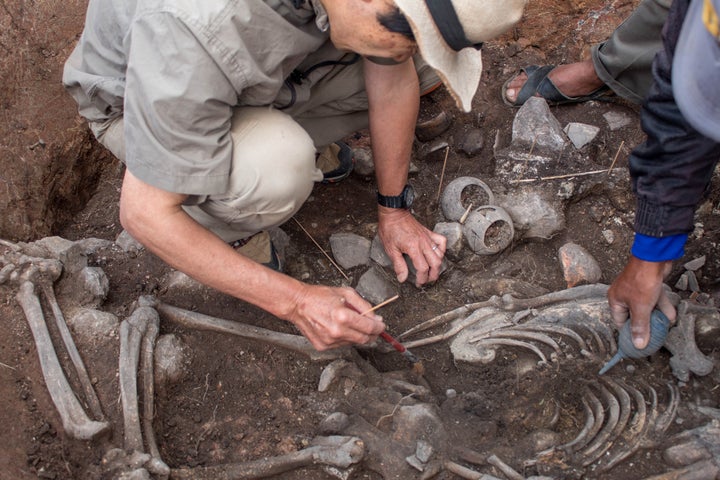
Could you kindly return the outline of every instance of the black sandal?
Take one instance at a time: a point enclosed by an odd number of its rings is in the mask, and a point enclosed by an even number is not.
[[[517,77],[517,74],[506,81],[502,88],[502,98],[504,103],[512,107],[520,107],[530,98],[538,94],[547,101],[548,104],[553,106],[574,103],[580,103],[595,100],[606,100],[614,94],[608,86],[604,85],[587,95],[575,97],[570,97],[563,94],[548,77],[549,73],[555,68],[555,65],[539,66],[532,65],[522,68],[520,72],[525,72],[527,76],[527,80],[519,92],[515,102],[511,102],[507,99],[506,92],[509,84],[513,79]]]

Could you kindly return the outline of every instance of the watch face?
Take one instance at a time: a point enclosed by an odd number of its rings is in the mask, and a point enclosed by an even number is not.
[[[405,188],[403,192],[405,207],[408,208],[412,205],[413,202],[415,197],[415,193],[413,187],[408,184]]]

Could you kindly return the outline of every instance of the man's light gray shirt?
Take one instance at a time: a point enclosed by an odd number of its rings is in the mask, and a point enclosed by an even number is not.
[[[140,180],[167,191],[193,195],[219,194],[225,191],[231,162],[232,144],[229,133],[232,110],[235,106],[287,105],[291,95],[284,82],[295,68],[303,70],[318,60],[311,55],[329,40],[327,17],[318,1],[307,0],[297,9],[290,0],[90,0],[85,29],[77,46],[65,65],[63,83],[78,103],[80,114],[91,122],[102,122],[124,115],[127,168]],[[299,101],[309,95],[311,80],[297,86],[294,93]]]

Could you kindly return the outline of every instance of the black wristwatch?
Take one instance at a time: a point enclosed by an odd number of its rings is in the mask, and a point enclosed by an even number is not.
[[[396,196],[385,196],[377,192],[377,198],[378,204],[384,207],[402,209],[409,209],[413,202],[415,195],[413,187],[411,185],[407,184],[402,191],[400,195]]]

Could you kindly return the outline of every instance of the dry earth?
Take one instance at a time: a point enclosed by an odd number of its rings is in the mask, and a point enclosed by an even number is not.
[[[4,62],[3,167],[7,179],[20,168],[25,177],[63,178],[47,182],[49,192],[60,182],[70,190],[59,196],[51,194],[42,227],[16,229],[5,238],[26,240],[53,233],[73,240],[92,237],[114,240],[121,231],[116,210],[122,167],[91,142],[58,85],[62,61],[80,30],[83,1],[62,9],[58,5],[30,2],[11,7],[4,3],[3,25],[14,22],[21,34],[3,37],[2,49],[13,54]],[[163,321],[160,333],[177,333],[194,351],[189,375],[158,398],[155,426],[163,458],[172,467],[206,465],[255,459],[302,449],[317,433],[317,425],[326,413],[316,386],[323,366],[281,349],[225,335],[194,331]],[[443,90],[423,100],[424,116],[445,110],[453,116],[453,127],[441,136],[451,145],[445,162],[445,150],[413,160],[419,170],[410,178],[420,196],[414,212],[429,226],[443,220],[436,201],[439,186],[461,175],[479,176],[499,193],[510,187],[494,175],[493,143],[508,144],[514,111],[504,105],[499,96],[501,84],[523,64],[573,61],[587,54],[590,45],[604,38],[632,9],[636,1],[531,1],[524,20],[514,31],[484,48],[485,74],[471,114],[458,113]],[[632,235],[633,200],[626,174],[590,176],[577,181],[582,190],[565,207],[568,228],[549,240],[516,242],[501,254],[483,257],[470,254],[453,263],[438,284],[419,290],[410,285],[397,285],[401,298],[381,311],[392,332],[399,332],[447,310],[497,294],[560,290],[566,287],[558,260],[558,248],[570,240],[586,248],[600,263],[603,283],[610,283],[623,267]],[[101,458],[109,444],[122,445],[122,413],[118,395],[118,338],[97,339],[80,347],[106,413],[115,427],[110,440],[97,445],[67,438],[44,384],[30,330],[9,286],[2,286],[0,309],[4,332],[0,339],[0,421],[5,426],[0,434],[0,480],[101,478]],[[466,406],[477,418],[477,424],[458,424],[452,437],[476,449],[484,448],[483,435],[491,435],[502,444],[512,444],[528,433],[524,421],[511,422],[507,410],[537,415],[545,397],[577,403],[577,379],[594,375],[596,366],[535,372],[518,379],[512,372],[519,353],[508,347],[500,364],[480,367],[454,363],[446,343],[416,349],[426,368],[425,378],[438,397],[450,389],[479,392],[477,404]],[[371,237],[374,219],[374,179],[355,175],[335,186],[317,186],[308,204],[283,228],[290,237],[288,273],[310,283],[347,284],[298,225],[303,225],[326,250],[331,233],[349,231]],[[203,288],[182,296],[164,288],[168,267],[145,251],[131,255],[108,248],[91,257],[91,263],[104,269],[110,280],[110,294],[101,308],[125,319],[139,296],[152,294],[173,305],[289,333],[293,328],[246,304]],[[561,124],[577,121],[603,127],[597,139],[584,149],[584,171],[608,168],[617,156],[616,168],[625,171],[629,150],[643,139],[636,106],[619,101],[553,108]],[[687,250],[687,260],[707,254],[707,265],[698,274],[704,301],[720,302],[718,257],[720,191],[714,182]],[[601,478],[639,479],[667,471],[660,449],[643,450]],[[680,385],[683,400],[718,408],[718,373]],[[641,364],[637,375],[647,375],[647,382],[673,382],[664,351]],[[472,158],[455,148],[458,138],[471,126],[483,131],[485,148]],[[408,369],[404,359],[397,354],[363,353],[381,372]],[[631,116],[632,124],[611,132],[602,114],[611,111]],[[284,479],[333,479],[317,468],[275,476]],[[554,174],[564,175],[578,160],[571,155],[556,162]],[[6,218],[23,223],[19,203],[8,202]],[[33,169],[33,165],[52,165],[59,159],[73,166],[62,171]],[[700,346],[718,361],[720,342]],[[379,479],[378,473],[363,468],[354,478]],[[357,147],[369,142],[361,131],[350,141]],[[602,230],[613,230],[614,243],[603,241]],[[673,286],[683,268],[677,265],[668,282]],[[683,431],[688,425],[673,424],[669,433]],[[363,271],[346,272],[354,283]],[[37,193],[25,192],[27,202]],[[437,478],[456,478],[446,472]],[[42,137],[44,145],[31,148]]]

